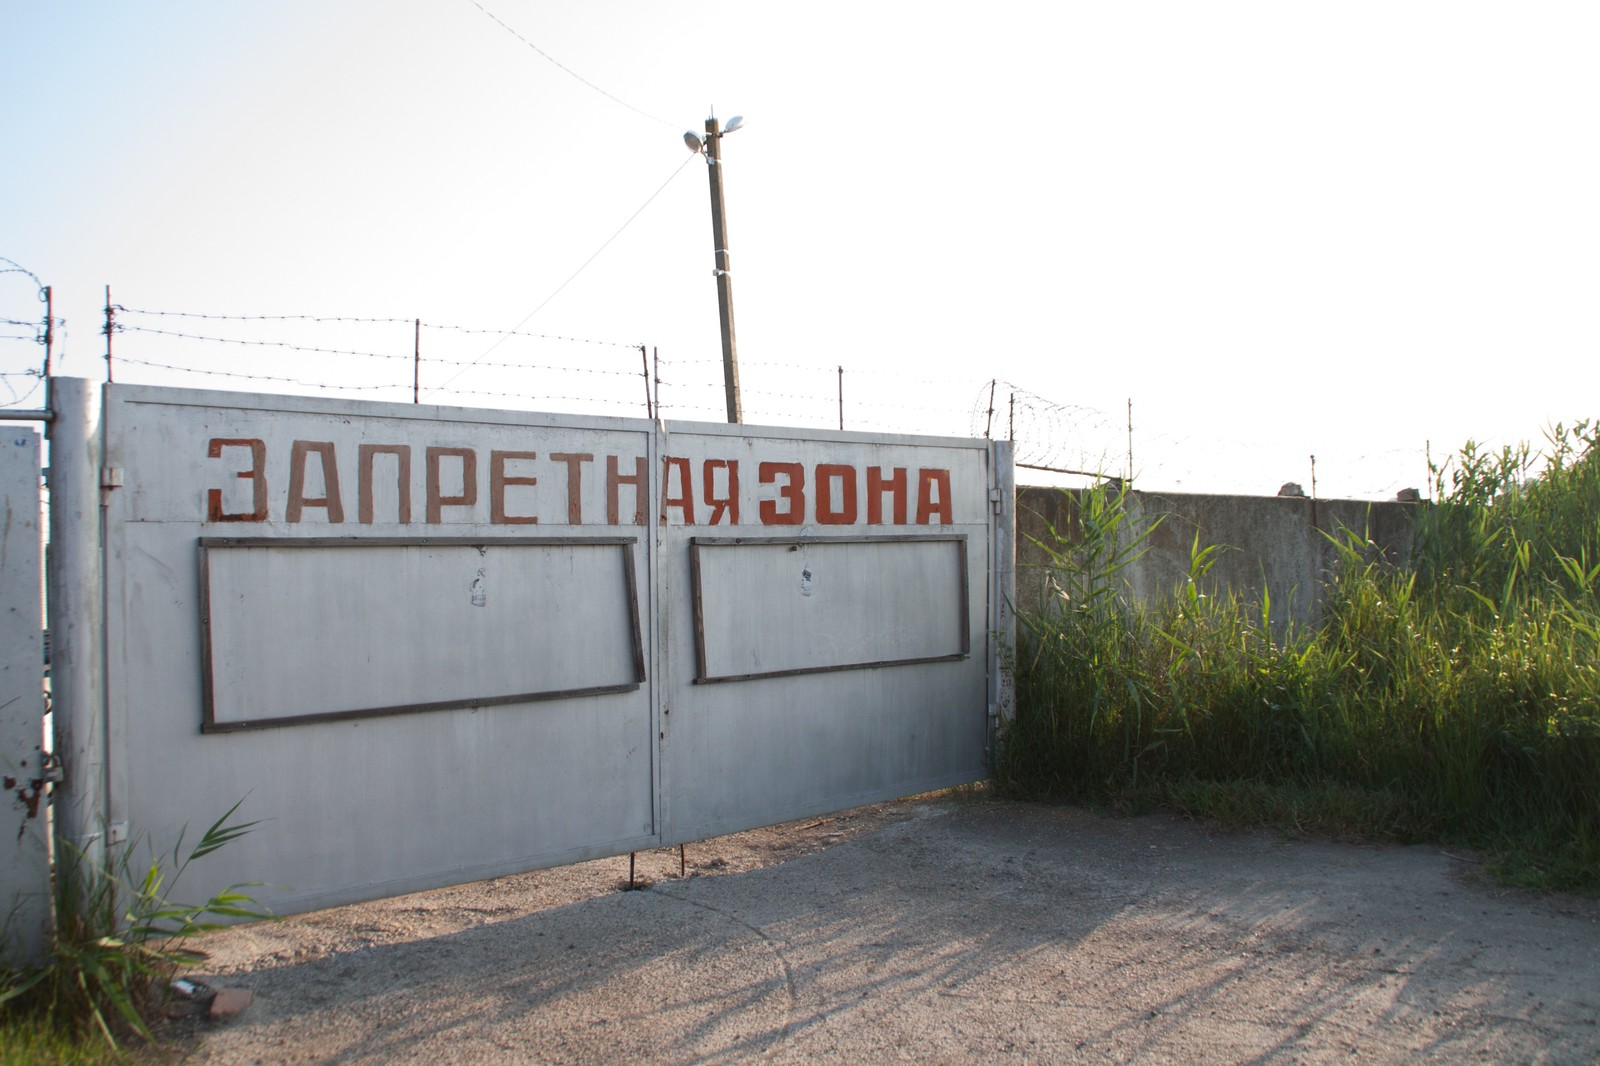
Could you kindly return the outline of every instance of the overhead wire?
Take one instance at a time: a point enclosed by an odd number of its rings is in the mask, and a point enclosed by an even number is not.
[[[486,8],[476,0],[468,0],[481,12],[547,61],[582,84],[617,104],[645,118],[672,128],[674,124],[647,112],[625,101],[583,77],[557,60]]]
[[[427,394],[432,395],[448,386],[491,353],[552,301],[619,237],[632,223],[678,176],[695,156],[689,155],[677,166],[667,178],[614,233],[563,282],[510,330],[506,331],[475,360],[467,364],[444,382],[429,389]]]

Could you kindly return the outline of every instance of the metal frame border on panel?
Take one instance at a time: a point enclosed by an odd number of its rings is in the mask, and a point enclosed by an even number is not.
[[[612,694],[637,690],[647,681],[634,550],[637,537],[603,537],[493,538],[462,536],[454,537],[406,537],[264,538],[202,537],[198,539],[202,682],[202,733],[218,734],[464,708],[476,708]],[[217,722],[213,670],[210,552],[215,549],[248,548],[296,549],[305,548],[474,547],[488,545],[498,547],[620,547],[632,640],[634,682],[555,690],[550,690],[304,714],[257,720]]]
[[[963,660],[971,656],[970,595],[968,575],[968,536],[964,534],[763,538],[743,537],[694,537],[689,540],[696,662],[695,684],[712,684],[876,668]],[[942,655],[793,668],[733,675],[711,675],[708,671],[701,578],[700,550],[703,546],[718,547],[754,546],[758,547],[863,544],[883,544],[888,543],[952,543],[956,547],[959,584],[960,648],[958,652]]]

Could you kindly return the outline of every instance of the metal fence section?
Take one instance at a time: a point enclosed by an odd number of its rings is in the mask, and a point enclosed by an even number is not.
[[[661,582],[663,729],[663,814],[669,844],[979,779],[985,775],[989,677],[997,667],[992,632],[999,624],[987,589],[996,529],[1011,504],[993,501],[996,455],[988,441],[809,432],[804,435],[735,426],[700,426],[672,431],[664,471]],[[739,511],[714,512],[706,502],[734,494],[723,483],[727,471],[738,478]]]
[[[5,818],[0,834],[0,962],[19,963],[41,957],[50,915],[50,885],[47,792],[51,768],[45,765],[42,533],[40,519],[40,435],[35,429],[0,424],[0,760]]]
[[[99,465],[76,475],[104,498],[104,720],[97,723],[87,685],[68,720],[83,723],[62,748],[91,770],[66,802],[78,834],[170,849],[185,826],[205,825],[242,798],[241,814],[262,824],[192,870],[195,896],[237,880],[269,882],[257,895],[286,913],[683,841],[980,778],[1001,686],[995,632],[1003,627],[1011,501],[1008,446],[982,441],[731,427],[66,382],[55,434],[102,443],[69,453]]]

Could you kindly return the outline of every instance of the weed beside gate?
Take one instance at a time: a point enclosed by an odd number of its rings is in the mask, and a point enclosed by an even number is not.
[[[0,1065],[53,1061],[98,1063],[123,1059],[117,1035],[135,1034],[148,1045],[155,1041],[150,1024],[164,1004],[170,978],[204,957],[191,946],[197,937],[230,921],[271,917],[244,891],[250,884],[231,885],[199,904],[175,903],[169,895],[190,864],[238,839],[258,824],[229,822],[241,804],[234,804],[185,854],[182,834],[168,857],[151,852],[143,861],[136,860],[137,845],[132,842],[98,862],[71,844],[59,842],[53,875],[54,918],[48,958],[38,965],[0,971]]]
[[[1095,489],[1079,497],[1071,529],[1053,530],[1045,545],[1055,585],[1043,608],[1021,614],[1016,658],[1017,710],[994,769],[997,782],[1012,795],[1102,802],[1133,809],[1162,803],[1196,816],[1364,839],[1455,842],[1484,849],[1500,877],[1532,886],[1600,893],[1600,447],[1600,425],[1553,428],[1542,456],[1524,446],[1490,454],[1470,445],[1435,474],[1436,504],[1417,508],[1412,565],[1403,571],[1375,558],[1362,534],[1344,530],[1330,536],[1335,555],[1316,624],[1272,630],[1272,603],[1204,593],[1218,548],[1194,542],[1187,581],[1164,600],[1133,602],[1121,578],[1154,526],[1134,530],[1125,492]]]

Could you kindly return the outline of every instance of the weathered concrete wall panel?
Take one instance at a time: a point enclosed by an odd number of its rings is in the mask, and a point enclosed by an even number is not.
[[[1329,538],[1350,530],[1372,545],[1369,550],[1390,564],[1405,565],[1410,557],[1412,516],[1419,504],[1277,497],[1215,496],[1198,494],[1129,492],[1129,537],[1153,525],[1145,554],[1123,572],[1130,592],[1137,598],[1150,601],[1184,585],[1197,535],[1200,548],[1213,544],[1225,547],[1209,572],[1206,595],[1231,593],[1258,605],[1265,591],[1270,597],[1274,627],[1316,621],[1323,584],[1338,555]],[[1018,491],[1018,597],[1022,609],[1036,609],[1049,574],[1047,555],[1036,542],[1051,540],[1051,531],[1074,537],[1075,513],[1082,491],[1022,486]]]

